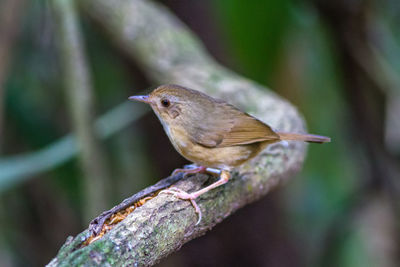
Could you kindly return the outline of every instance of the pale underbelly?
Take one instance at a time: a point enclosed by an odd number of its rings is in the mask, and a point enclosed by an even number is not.
[[[235,146],[216,148],[210,148],[195,144],[194,144],[189,147],[180,147],[177,149],[180,154],[190,161],[199,165],[209,167],[224,169],[230,169],[241,164],[257,155],[265,146],[261,143],[254,143],[254,144]]]

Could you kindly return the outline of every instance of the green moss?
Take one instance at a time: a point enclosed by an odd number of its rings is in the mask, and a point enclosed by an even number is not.
[[[247,189],[248,192],[252,192],[253,190],[253,189],[252,185],[248,184]]]

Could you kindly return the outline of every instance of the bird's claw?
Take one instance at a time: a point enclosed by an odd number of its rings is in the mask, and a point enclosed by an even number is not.
[[[167,194],[171,194],[180,199],[185,200],[189,200],[194,208],[196,213],[198,214],[198,220],[195,225],[197,225],[201,222],[202,218],[202,213],[200,208],[196,202],[195,200],[197,197],[197,195],[192,194],[188,193],[181,189],[175,187],[171,187],[171,188],[163,190],[158,194],[164,193]]]

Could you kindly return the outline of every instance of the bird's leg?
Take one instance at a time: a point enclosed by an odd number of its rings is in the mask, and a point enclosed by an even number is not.
[[[201,195],[211,190],[224,184],[229,181],[230,176],[231,176],[229,172],[224,170],[221,170],[220,173],[220,179],[212,184],[204,188],[192,193],[184,195],[186,198],[187,199],[195,199]]]
[[[163,193],[173,194],[174,196],[183,200],[190,200],[197,213],[199,217],[198,221],[197,221],[196,225],[199,224],[202,218],[202,214],[200,209],[196,202],[195,201],[196,198],[209,191],[224,184],[228,181],[231,176],[229,172],[225,170],[219,170],[211,168],[207,168],[206,171],[214,174],[219,173],[220,179],[212,184],[204,188],[192,193],[188,193],[178,188],[174,187],[161,191],[160,194]]]

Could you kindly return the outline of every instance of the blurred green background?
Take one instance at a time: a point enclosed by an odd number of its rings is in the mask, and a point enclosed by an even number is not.
[[[292,102],[304,116],[310,132],[330,136],[334,141],[326,145],[311,145],[303,170],[296,177],[261,200],[239,211],[204,236],[188,243],[179,251],[161,262],[158,266],[399,266],[400,134],[400,2],[396,0],[381,1],[343,0],[339,1],[253,0],[188,1],[160,0],[201,39],[212,56],[223,65],[242,75],[267,86]],[[99,192],[88,192],[85,177],[91,174],[80,161],[70,135],[75,130],[63,73],[55,17],[51,1],[1,0],[0,8],[0,266],[41,266],[49,262],[69,235],[75,235],[83,230],[94,216],[132,194],[166,176],[174,169],[186,163],[171,146],[156,117],[149,112],[135,120],[125,102],[127,97],[156,85],[144,77],[143,72],[124,52],[119,50],[108,35],[82,12],[78,14],[93,87],[93,118],[109,112],[103,132],[111,129],[113,134],[97,144],[103,165]],[[128,127],[119,126],[117,122],[130,122]]]

